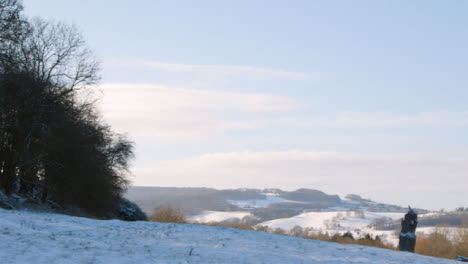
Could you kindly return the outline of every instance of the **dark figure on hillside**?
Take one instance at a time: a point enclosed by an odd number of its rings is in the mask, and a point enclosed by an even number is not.
[[[416,240],[416,237],[415,232],[418,221],[417,220],[417,213],[410,208],[412,207],[409,207],[409,211],[408,212],[405,216],[401,223],[402,227],[399,237],[399,250],[402,251],[414,252]]]

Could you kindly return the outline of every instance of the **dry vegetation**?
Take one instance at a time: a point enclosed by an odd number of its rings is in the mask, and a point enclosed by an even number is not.
[[[418,235],[416,245],[415,252],[419,254],[450,259],[454,259],[458,256],[468,256],[468,224],[466,223],[459,228],[454,231],[452,239],[449,237],[450,233],[451,233],[447,227],[437,227],[434,232],[428,235]]]
[[[154,213],[150,216],[148,220],[154,222],[175,223],[186,223],[186,218],[183,212],[179,209],[174,208],[168,205],[169,206],[160,206],[156,208],[155,207]]]
[[[257,230],[250,225],[244,224],[237,221],[224,221],[222,222],[214,222],[202,223],[203,225],[214,226],[222,226],[226,227],[239,229],[246,230]]]
[[[382,248],[396,250],[396,247],[388,243],[383,242],[378,236],[373,239],[369,234],[362,238],[354,238],[350,233],[346,233],[342,235],[336,234],[330,236],[326,233],[319,232],[321,233],[309,234],[303,237],[310,239],[325,241],[330,242],[334,242],[342,244],[356,244],[365,246],[369,246]]]

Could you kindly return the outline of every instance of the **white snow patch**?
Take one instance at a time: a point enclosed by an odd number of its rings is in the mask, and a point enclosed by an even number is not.
[[[247,209],[260,208],[265,208],[269,206],[270,204],[279,203],[289,202],[290,203],[303,203],[303,202],[284,199],[277,194],[275,193],[262,193],[262,195],[265,195],[265,199],[258,199],[236,200],[226,200],[230,203],[241,208]]]
[[[279,228],[285,230],[289,230],[296,226],[299,226],[303,228],[326,229],[326,221],[331,219],[339,214],[344,214],[347,212],[341,211],[334,212],[313,212],[303,213],[289,218],[275,219],[258,224],[263,226],[267,226],[274,229]]]
[[[252,216],[251,212],[243,211],[224,212],[218,211],[204,211],[203,213],[199,214],[188,219],[189,222],[196,222],[203,223],[216,222],[229,221],[230,219],[234,219],[236,218],[241,219],[246,216]]]
[[[273,228],[280,228],[286,230],[291,230],[295,225],[305,228],[321,229],[323,230],[330,229],[331,223],[334,218],[337,220],[334,230],[349,230],[362,229],[366,227],[376,219],[386,217],[393,219],[398,219],[404,217],[403,213],[370,212],[364,211],[364,217],[356,217],[353,211],[333,211],[331,212],[310,212],[304,213],[288,218],[276,219],[261,223],[260,225],[264,225]]]

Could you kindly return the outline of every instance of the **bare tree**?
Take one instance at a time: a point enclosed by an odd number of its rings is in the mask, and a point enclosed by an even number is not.
[[[71,26],[60,22],[50,22],[39,18],[34,18],[28,25],[28,33],[21,42],[21,50],[22,54],[21,63],[22,70],[32,73],[39,80],[46,83],[51,83],[54,89],[59,89],[68,92],[80,86],[84,86],[96,83],[100,79],[99,74],[100,67],[99,62],[94,56],[91,50],[87,47],[83,37],[75,26]]]

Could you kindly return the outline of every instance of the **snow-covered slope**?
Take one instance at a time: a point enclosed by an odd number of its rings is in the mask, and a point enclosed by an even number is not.
[[[363,211],[361,216],[357,217],[351,211],[332,211],[330,212],[311,212],[303,213],[294,217],[271,220],[260,224],[273,228],[281,228],[285,230],[290,230],[295,226],[299,226],[306,228],[321,229],[325,231],[331,230],[333,229],[351,231],[357,229],[361,229],[365,228],[372,223],[375,219],[384,218],[399,219],[404,217],[404,213],[395,213],[373,212]],[[335,218],[335,223],[332,223]]]
[[[237,200],[226,200],[230,203],[244,209],[263,208],[267,207],[272,204],[277,203],[303,203],[303,202],[288,200],[281,197],[277,194],[273,193],[260,193],[265,196],[264,199],[259,199]]]
[[[374,237],[378,236],[386,242],[390,243],[396,246],[398,242],[398,237],[396,237],[393,231],[376,230],[369,226],[375,219],[384,218],[394,219],[399,219],[403,217],[404,213],[396,213],[374,212],[362,211],[362,215],[356,216],[354,212],[346,211],[332,211],[330,212],[311,212],[303,213],[294,217],[270,220],[259,224],[261,226],[266,226],[273,229],[279,228],[288,231],[297,226],[311,229],[316,232],[321,232],[331,234],[337,233],[341,234],[348,232],[352,233],[355,238],[362,237],[368,234]]]
[[[188,219],[189,222],[197,222],[202,223],[217,222],[228,221],[231,219],[241,219],[246,216],[252,216],[251,212],[241,211],[228,212],[212,211],[206,211],[202,213]]]
[[[45,263],[49,264],[60,263],[356,263],[360,264],[369,263],[399,263],[431,264],[458,263],[453,261],[422,256],[414,254],[354,245],[343,245],[259,232],[197,225],[185,225],[144,222],[124,222],[116,220],[104,221],[60,215],[19,211],[7,211],[0,208],[0,263]]]

